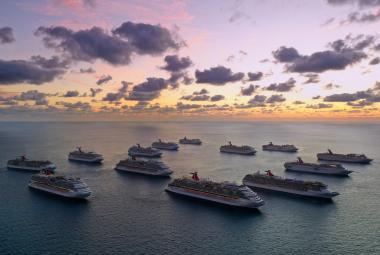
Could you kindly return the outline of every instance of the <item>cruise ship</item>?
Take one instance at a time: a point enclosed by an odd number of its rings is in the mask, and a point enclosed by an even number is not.
[[[269,169],[266,174],[262,174],[258,172],[254,174],[249,174],[244,177],[243,183],[249,187],[255,189],[255,188],[260,189],[275,191],[292,194],[304,196],[309,197],[330,199],[340,194],[336,192],[332,192],[327,189],[327,185],[320,182],[306,181],[284,178],[274,175]]]
[[[297,152],[298,150],[298,148],[293,145],[289,144],[281,145],[276,145],[271,142],[269,144],[261,146],[264,151],[271,151],[288,152]]]
[[[178,150],[179,147],[178,144],[177,144],[173,142],[164,142],[160,139],[157,141],[152,143],[152,147],[157,149],[166,150]]]
[[[154,149],[151,147],[141,147],[140,144],[138,144],[129,148],[128,153],[131,156],[133,156],[138,157],[136,156],[145,157],[161,157],[162,154],[163,153],[158,150]]]
[[[230,141],[228,145],[224,145],[220,147],[220,152],[227,153],[235,154],[248,155],[255,155],[256,151],[253,147],[245,145],[240,146],[234,145],[233,145]]]
[[[167,186],[166,191],[190,197],[213,202],[230,206],[248,208],[257,208],[264,205],[264,201],[254,192],[246,186],[227,182],[216,182],[205,179],[200,179],[197,174],[197,172],[192,173],[192,178],[183,177],[174,180]]]
[[[50,193],[67,198],[71,198],[84,199],[90,196],[91,192],[87,184],[80,180],[80,178],[64,177],[66,176],[55,175],[49,170],[45,170],[40,173],[33,175],[28,185],[31,188],[39,190]]]
[[[56,168],[55,164],[49,161],[36,160],[32,160],[28,159],[24,156],[22,156],[15,159],[9,160],[7,163],[7,168],[9,169],[13,169],[29,171],[38,171],[38,172],[45,169],[48,169],[52,171]]]
[[[104,159],[102,155],[94,152],[86,152],[81,149],[81,147],[77,147],[77,150],[73,151],[69,153],[68,158],[69,160],[74,161],[90,163],[101,163],[103,160]]]
[[[345,168],[340,164],[324,164],[308,163],[304,163],[302,159],[298,156],[298,160],[294,162],[286,162],[284,165],[285,169],[290,171],[301,172],[317,174],[330,175],[344,176],[348,176],[353,171],[350,171]]]
[[[136,159],[135,157],[131,157],[130,159],[123,160],[118,163],[115,168],[117,170],[129,172],[142,174],[156,176],[170,176],[173,172],[169,167],[162,162],[161,161],[145,160]]]
[[[202,144],[202,141],[199,139],[189,139],[185,136],[184,138],[180,139],[179,138],[179,143],[182,144],[200,145]]]
[[[367,164],[374,160],[367,157],[363,154],[337,154],[333,153],[329,148],[327,153],[318,153],[317,156],[318,160],[331,161],[339,162],[356,163]]]

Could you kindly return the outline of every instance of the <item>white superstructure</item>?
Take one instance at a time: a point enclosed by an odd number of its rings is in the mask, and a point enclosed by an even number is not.
[[[70,152],[68,156],[68,159],[74,161],[90,163],[99,163],[103,161],[104,159],[102,155],[94,152],[86,152],[81,149],[81,147],[78,147],[77,150]]]
[[[301,158],[298,158],[298,161],[292,162],[286,162],[284,165],[285,169],[290,171],[303,172],[317,174],[331,175],[348,176],[353,171],[350,171],[345,168],[340,164],[322,164],[308,163],[304,163]]]
[[[115,168],[117,170],[129,172],[142,174],[156,176],[170,176],[173,172],[167,165],[160,161],[146,160],[136,159],[133,157],[130,159],[123,160],[118,163]]]

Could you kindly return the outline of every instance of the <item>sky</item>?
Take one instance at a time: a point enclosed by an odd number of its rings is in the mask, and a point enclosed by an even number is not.
[[[0,120],[229,120],[377,120],[380,116],[380,0],[225,0],[153,0],[149,1],[127,0],[1,0],[0,5]]]

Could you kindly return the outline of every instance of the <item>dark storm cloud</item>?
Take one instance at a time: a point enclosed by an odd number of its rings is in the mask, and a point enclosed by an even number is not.
[[[105,84],[111,80],[112,80],[112,76],[108,75],[104,75],[102,76],[97,80],[96,84],[99,85]]]
[[[206,83],[214,85],[225,85],[226,83],[239,81],[243,79],[244,75],[242,72],[234,73],[228,68],[221,66],[216,66],[218,67],[213,67],[209,69],[206,69],[203,71],[196,70],[195,75],[197,84],[198,83]]]
[[[4,27],[0,28],[0,44],[2,44],[11,43],[15,41],[13,34],[13,30],[12,28],[7,26],[8,27]]]
[[[63,96],[64,97],[75,97],[79,96],[79,92],[75,90],[71,91],[67,91]]]
[[[156,55],[164,53],[167,49],[180,49],[181,44],[177,42],[171,32],[167,29],[158,25],[153,25],[141,23],[125,22],[119,27],[113,30],[112,33],[128,40],[128,42],[138,54],[149,54]]]
[[[278,49],[272,52],[273,55],[276,60],[282,63],[285,63],[292,62],[296,59],[300,58],[300,56],[298,52],[295,48],[282,46]]]
[[[376,57],[372,59],[369,63],[371,65],[376,65],[380,63],[380,58],[378,57]]]
[[[247,73],[248,77],[248,80],[251,81],[257,81],[262,79],[263,77],[263,73],[261,72],[249,72]]]
[[[210,100],[210,101],[214,102],[224,100],[225,98],[225,96],[223,95],[215,95],[211,97]]]
[[[169,55],[165,57],[164,60],[166,63],[166,65],[160,68],[162,69],[171,72],[179,72],[184,70],[188,68],[192,65],[192,62],[190,58],[188,57],[181,57],[181,58],[177,55]]]
[[[257,85],[250,84],[249,86],[245,88],[241,87],[240,95],[245,96],[250,96],[261,86]]]
[[[275,83],[271,84],[267,87],[263,88],[269,91],[286,92],[288,92],[292,90],[295,86],[296,82],[293,78],[290,78],[288,81],[280,83]]]
[[[57,78],[65,72],[64,68],[47,67],[41,66],[41,63],[36,63],[35,61],[19,60],[0,60],[0,85],[10,85],[20,83],[28,83],[38,85],[45,83],[50,82]]]
[[[286,101],[286,99],[280,94],[276,94],[271,96],[266,100],[266,103],[272,104],[276,103],[280,103]]]

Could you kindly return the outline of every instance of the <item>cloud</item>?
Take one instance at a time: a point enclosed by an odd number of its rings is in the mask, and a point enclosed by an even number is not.
[[[132,46],[133,50],[140,54],[145,54],[158,55],[163,53],[169,49],[178,49],[181,47],[181,43],[176,42],[173,34],[167,29],[158,25],[153,25],[141,23],[125,22],[120,26],[112,31],[112,33],[128,40],[128,43]]]
[[[37,101],[45,98],[48,94],[41,92],[40,92],[37,90],[31,90],[23,92],[20,95],[12,97],[12,99],[16,100],[25,101],[29,101],[29,100],[33,101]]]
[[[215,95],[211,97],[210,100],[210,101],[214,102],[224,100],[225,98],[225,96],[223,95]]]
[[[102,75],[98,80],[96,83],[98,85],[106,84],[107,83],[111,80],[112,80],[112,76],[108,75]]]
[[[341,86],[339,85],[335,85],[331,83],[327,84],[324,86],[325,89],[330,90],[334,88],[338,88]]]
[[[282,63],[287,63],[292,62],[301,57],[296,49],[292,47],[287,47],[283,46],[278,49],[272,52],[272,54],[276,60]]]
[[[296,82],[294,78],[290,78],[288,81],[280,83],[275,83],[271,84],[267,87],[263,88],[269,91],[286,92],[288,92],[292,90],[295,86]]]
[[[129,85],[133,84],[125,81],[122,81],[122,86],[119,88],[117,93],[107,93],[105,97],[104,96],[103,101],[114,102],[120,101],[121,99],[126,97],[126,93],[127,93],[129,86]]]
[[[366,90],[358,91],[354,93],[349,93],[333,94],[325,97],[324,100],[326,102],[347,102],[348,105],[353,106],[360,106],[371,105],[371,104],[376,102],[380,102],[380,83],[376,82],[373,88],[368,89]],[[359,101],[355,103],[354,104],[355,101]]]
[[[182,102],[178,102],[176,105],[176,109],[179,111],[181,111],[195,109],[201,108],[201,105],[193,104],[183,104]]]
[[[266,103],[272,104],[276,103],[280,103],[286,101],[286,99],[280,94],[276,94],[271,96],[266,100]]]
[[[304,108],[317,109],[322,109],[331,108],[334,106],[331,104],[320,103],[318,104],[312,105],[308,105]]]
[[[40,66],[43,68],[50,69],[48,68],[55,69],[59,68],[63,69],[67,69],[69,67],[70,61],[67,59],[61,59],[57,56],[53,56],[49,59],[46,58],[39,55],[36,55],[31,57],[31,61]]]
[[[60,105],[66,108],[67,111],[75,111],[88,112],[92,110],[91,105],[87,102],[81,102],[79,101],[75,103],[67,102],[57,102],[56,105]]]
[[[259,107],[265,107],[265,102],[267,98],[266,96],[262,95],[256,95],[248,101],[248,106],[240,107],[242,108]]]
[[[145,82],[139,84],[134,86],[132,90],[126,98],[126,100],[148,101],[150,101],[160,96],[160,92],[168,87],[168,81],[162,78],[149,77],[151,78],[147,78]]]
[[[338,52],[329,50],[326,51],[316,52],[310,55],[305,55],[301,56],[297,54],[293,54],[290,58],[289,56],[285,57],[282,55],[288,55],[283,52],[285,48],[283,47],[275,51],[274,56],[279,62],[287,63],[285,66],[285,70],[289,72],[293,72],[304,73],[308,72],[315,73],[319,73],[324,72],[330,70],[342,70],[349,66],[359,62],[368,56],[364,52],[351,49],[346,49]]]
[[[305,102],[297,100],[293,102],[293,104],[298,105],[305,104]]]
[[[338,6],[351,4],[352,5],[356,5],[359,7],[371,7],[380,6],[380,0],[327,0],[327,2],[328,4]]]
[[[372,59],[369,63],[371,65],[376,65],[380,63],[380,58],[378,57],[376,57]]]
[[[62,96],[65,97],[75,97],[79,96],[79,92],[75,90],[71,90],[73,91],[68,91]]]
[[[57,78],[65,72],[63,68],[55,66],[45,66],[46,63],[42,63],[40,58],[36,63],[36,60],[29,60],[0,60],[0,85],[9,85],[21,83],[28,83],[38,85],[45,83],[50,82]],[[46,61],[46,59],[43,60]]]
[[[192,62],[190,58],[188,57],[181,57],[181,58],[177,55],[169,55],[165,57],[164,60],[166,63],[166,65],[160,68],[162,69],[171,72],[179,72],[184,70],[188,68],[192,65]]]
[[[82,68],[78,71],[81,73],[95,73],[96,71],[91,67],[90,67],[86,69],[84,68]]]
[[[206,89],[204,88],[199,91],[195,91],[194,90],[193,95],[200,95],[207,94],[210,92]]]
[[[90,88],[90,94],[91,92],[90,96],[93,97],[95,97],[98,93],[102,92],[102,89],[98,88]]]
[[[365,12],[367,13],[362,12],[358,12],[356,11],[349,14],[348,15],[346,19],[340,22],[341,25],[347,24],[358,23],[372,23],[376,22],[380,20],[380,9],[376,12]]]
[[[312,99],[317,100],[321,98],[321,96],[319,95],[312,97]]]
[[[320,75],[311,73],[309,74],[302,75],[307,78],[309,78],[304,82],[302,83],[305,84],[316,83],[320,82],[319,76]]]
[[[206,83],[214,85],[225,85],[226,83],[239,81],[243,79],[244,75],[242,72],[234,73],[228,68],[221,66],[216,66],[218,67],[213,67],[209,69],[206,69],[203,71],[196,70],[195,75],[197,84],[198,83]]]
[[[194,95],[184,96],[180,98],[184,100],[195,101],[208,101],[210,98],[211,97],[205,94],[201,95]]]
[[[0,28],[0,44],[4,44],[11,43],[15,41],[13,34],[13,30],[12,28],[7,26],[8,27],[4,27]]]
[[[262,79],[263,78],[263,74],[262,72],[258,72],[252,73],[254,72],[249,72],[247,73],[248,77],[248,80],[251,81],[257,81]]]
[[[261,86],[257,85],[250,84],[249,86],[245,88],[241,87],[240,95],[245,96],[250,96]]]

